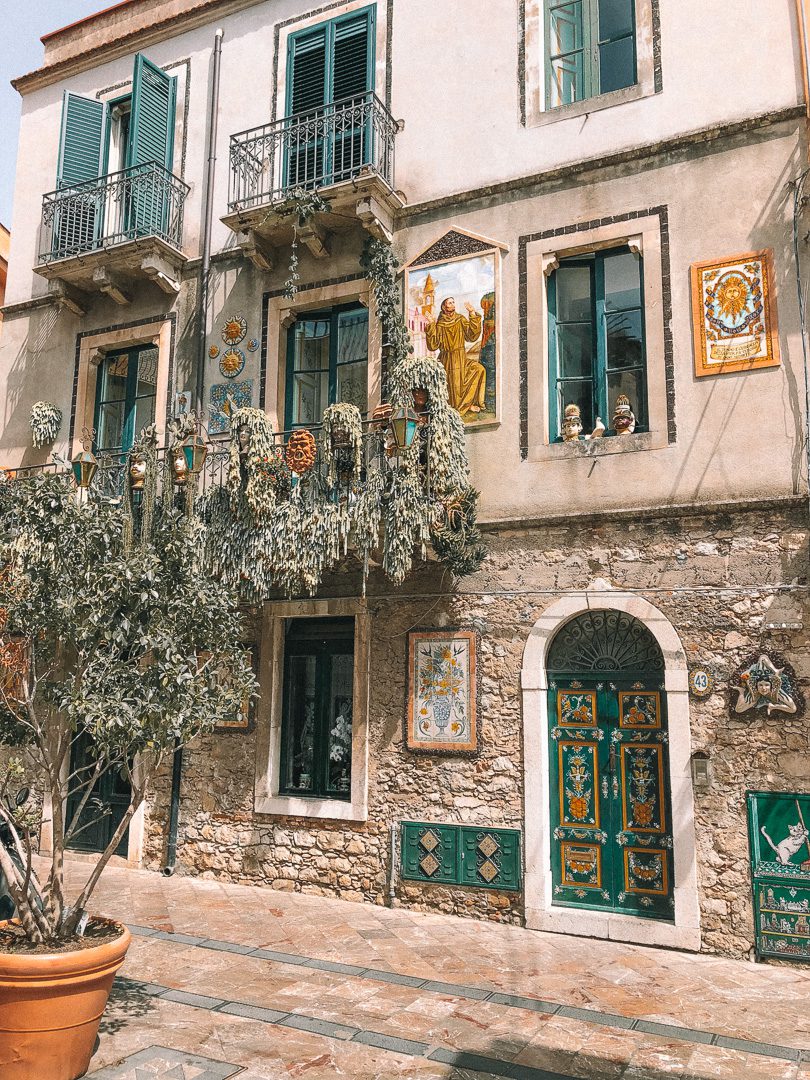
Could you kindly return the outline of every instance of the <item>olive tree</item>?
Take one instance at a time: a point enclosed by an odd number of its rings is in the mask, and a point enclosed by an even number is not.
[[[254,689],[252,669],[242,643],[241,617],[236,597],[201,571],[196,558],[203,547],[203,525],[192,515],[184,515],[170,501],[153,508],[147,536],[134,533],[124,505],[85,492],[80,500],[69,476],[53,474],[7,480],[0,485],[0,744],[21,748],[37,767],[50,806],[53,841],[49,863],[35,873],[33,822],[6,795],[0,799],[0,820],[5,824],[15,857],[0,843],[0,865],[26,935],[33,942],[63,940],[76,934],[92,892],[161,765],[181,745],[212,728],[217,718],[234,715]],[[129,806],[78,895],[69,902],[64,890],[64,853],[71,840],[109,810],[97,797],[98,781],[112,770],[120,770],[132,789]],[[72,749],[77,739],[89,740],[92,755],[77,762]],[[15,773],[6,766],[5,785],[9,789]]]

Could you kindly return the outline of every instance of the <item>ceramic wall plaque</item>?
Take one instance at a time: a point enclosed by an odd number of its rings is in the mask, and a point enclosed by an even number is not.
[[[760,251],[722,259],[698,263],[691,266],[691,281],[695,361],[695,373],[698,377],[779,365],[780,361],[775,300],[772,287],[773,279],[771,251]]]
[[[407,661],[408,667],[405,743],[408,750],[428,754],[472,754],[477,752],[479,735],[477,690],[478,636],[472,629],[445,629],[411,631],[408,635]]]

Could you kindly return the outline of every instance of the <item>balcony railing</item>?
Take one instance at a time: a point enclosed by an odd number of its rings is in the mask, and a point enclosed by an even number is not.
[[[44,196],[39,261],[48,263],[90,253],[144,237],[157,237],[179,250],[181,245],[183,205],[190,188],[162,166],[154,162],[137,166],[49,193]]]
[[[231,136],[230,162],[229,209],[233,212],[282,201],[297,189],[311,190],[355,179],[364,172],[373,170],[392,188],[394,173],[394,141],[399,126],[376,95],[371,92],[285,119]]]

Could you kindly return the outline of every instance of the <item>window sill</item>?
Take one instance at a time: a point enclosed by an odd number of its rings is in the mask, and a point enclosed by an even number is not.
[[[277,795],[256,798],[254,809],[257,814],[276,815],[321,819],[357,821],[367,821],[367,810],[363,800],[357,799],[350,801],[324,798]]]
[[[647,431],[628,435],[614,436],[606,436],[591,440],[582,439],[577,442],[553,442],[529,448],[528,460],[533,461],[586,458],[592,458],[664,448],[668,445],[667,432]]]
[[[567,119],[579,117],[652,95],[653,91],[641,83],[637,83],[632,86],[588,98],[569,104],[533,113],[527,118],[526,127],[543,127]]]

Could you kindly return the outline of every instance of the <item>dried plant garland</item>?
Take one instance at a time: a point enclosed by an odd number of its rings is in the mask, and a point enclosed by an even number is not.
[[[231,436],[227,482],[233,512],[239,516],[243,500],[250,515],[258,520],[268,517],[275,508],[279,489],[289,490],[289,471],[280,458],[276,444],[272,425],[266,413],[260,409],[245,407],[235,411],[231,418]]]
[[[284,297],[293,300],[297,295],[300,278],[298,253],[299,231],[304,228],[316,213],[327,213],[331,210],[329,203],[316,191],[298,187],[291,192],[282,203],[274,207],[272,212],[281,218],[293,217],[293,239],[291,243],[288,271],[288,277],[284,284]]]
[[[363,453],[363,427],[361,413],[357,406],[347,403],[338,403],[327,407],[323,414],[322,429],[323,433],[322,454],[328,470],[328,484],[335,485],[340,470],[339,466],[345,464],[352,480],[358,480],[362,469]],[[345,440],[345,445],[339,446],[338,441],[342,436]]]
[[[34,447],[38,449],[42,447],[53,443],[58,435],[62,420],[62,411],[55,404],[45,401],[37,401],[32,405],[29,422],[32,433],[32,440]]]

